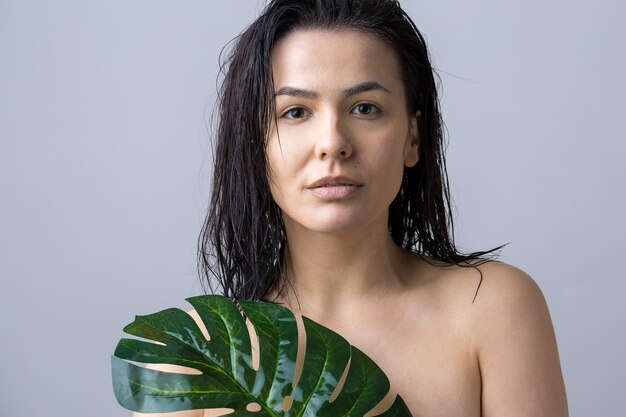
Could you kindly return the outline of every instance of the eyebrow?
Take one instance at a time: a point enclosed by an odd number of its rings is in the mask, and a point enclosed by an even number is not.
[[[391,94],[391,92],[377,82],[373,81],[367,81],[362,83],[361,83],[343,90],[344,97],[348,97],[354,95],[364,92],[375,90],[379,90]]]
[[[318,97],[318,94],[312,91],[297,88],[289,87],[281,87],[274,95],[275,97],[281,95],[286,95],[296,97],[306,98],[313,99]]]
[[[390,91],[377,82],[373,81],[367,81],[347,88],[342,91],[342,96],[347,97],[368,91],[379,90],[391,94]],[[319,94],[313,91],[291,87],[281,87],[273,96],[285,95],[311,99],[315,99],[319,97]]]

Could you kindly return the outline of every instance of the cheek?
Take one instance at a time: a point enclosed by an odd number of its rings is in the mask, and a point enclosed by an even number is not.
[[[398,171],[403,171],[406,148],[406,131],[395,128],[388,128],[385,132],[381,132],[375,140],[373,139],[371,143],[375,143],[377,145],[372,147],[368,157],[376,159],[376,164],[382,165],[387,170],[389,175]]]
[[[269,178],[276,183],[280,182],[284,177],[288,176],[291,169],[292,158],[290,155],[289,149],[285,147],[284,140],[283,143],[279,143],[277,139],[273,139],[268,145],[267,149],[268,167]]]
[[[276,179],[283,177],[294,179],[306,166],[307,162],[310,157],[310,142],[307,138],[311,136],[306,130],[285,129],[281,129],[280,140],[278,135],[272,136],[268,141],[266,150],[268,161],[268,170],[273,174]]]
[[[378,182],[382,188],[380,193],[384,193],[388,197],[395,198],[396,195],[400,188],[404,173],[405,163],[405,142],[402,138],[403,130],[394,129],[387,132],[384,140],[380,141],[378,146],[373,149],[368,158],[373,158],[370,162],[371,166],[375,167],[378,177]]]

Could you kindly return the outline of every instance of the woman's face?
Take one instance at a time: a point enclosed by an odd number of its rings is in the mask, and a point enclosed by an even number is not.
[[[274,48],[272,58],[276,119],[269,133],[267,145],[270,187],[274,199],[282,210],[287,230],[298,227],[317,232],[340,232],[381,221],[386,229],[388,208],[399,190],[405,166],[413,166],[418,160],[417,115],[408,114],[403,85],[395,53],[385,42],[370,34],[352,29],[334,30],[298,30],[281,39]]]

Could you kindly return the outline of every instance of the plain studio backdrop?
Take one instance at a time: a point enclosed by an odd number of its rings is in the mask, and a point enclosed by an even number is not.
[[[203,1],[0,0],[0,416],[129,416],[115,401],[111,388],[110,357],[125,325],[135,316],[174,306],[188,308],[183,299],[202,292],[196,278],[195,247],[209,193],[211,166],[208,127],[215,94],[219,51],[256,16],[262,5],[255,0]],[[448,163],[457,221],[457,240],[465,250],[480,250],[508,242],[501,259],[523,268],[537,280],[548,301],[557,334],[572,417],[626,416],[626,313],[624,268],[626,195],[626,80],[626,5],[618,0],[408,1],[402,2],[427,39],[442,80],[443,112],[449,135]]]

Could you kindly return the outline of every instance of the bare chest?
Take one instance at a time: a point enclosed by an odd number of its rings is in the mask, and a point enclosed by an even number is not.
[[[472,354],[467,340],[453,325],[447,328],[441,323],[432,323],[428,325],[421,325],[417,323],[385,321],[370,323],[348,328],[340,328],[336,330],[369,356],[380,366],[390,379],[392,389],[402,396],[414,416],[440,417],[480,417],[481,412],[480,407],[481,383],[478,365]]]

